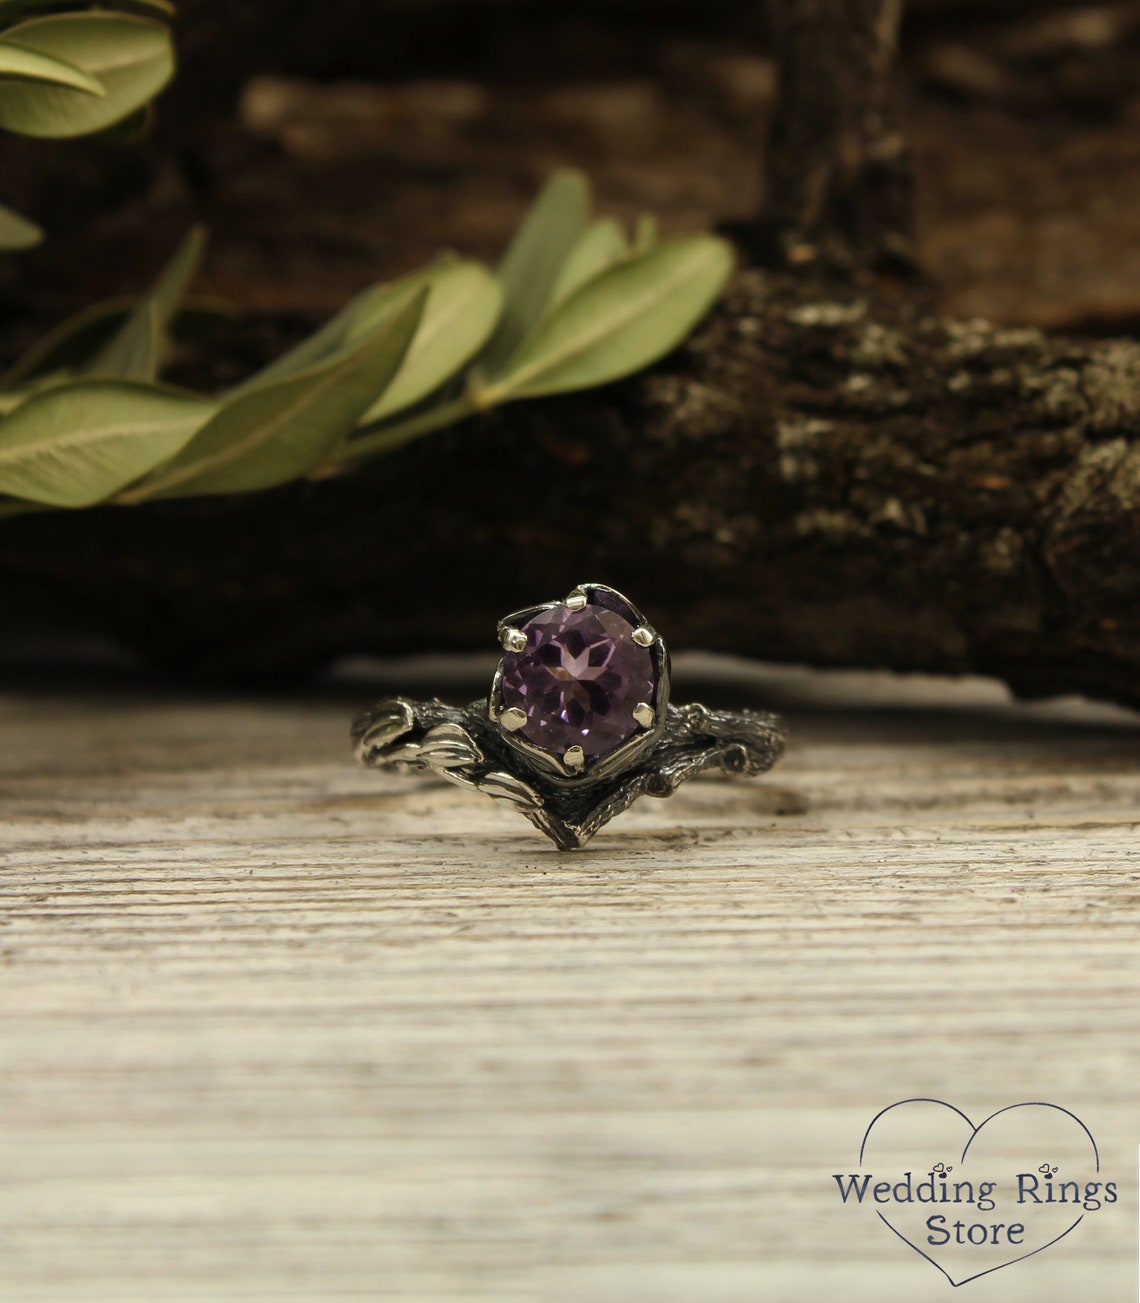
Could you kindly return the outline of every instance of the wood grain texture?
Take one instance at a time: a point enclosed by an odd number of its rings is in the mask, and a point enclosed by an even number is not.
[[[941,1299],[951,1287],[880,1227],[839,1207],[830,1173],[851,1170],[870,1116],[898,1098],[935,1094],[980,1117],[1022,1099],[1046,1098],[1080,1113],[1095,1133],[1123,1200],[1046,1253],[969,1286],[971,1302],[1134,1298],[1140,1008],[1140,727],[1125,713],[1080,706],[1015,708],[994,687],[766,672],[731,667],[720,696],[783,707],[794,729],[788,757],[765,782],[695,781],[668,802],[644,801],[577,854],[553,851],[514,813],[462,792],[354,769],[347,754],[347,719],[373,689],[341,687],[309,700],[169,697],[150,690],[25,692],[0,698],[0,1295],[6,1303],[186,1300],[705,1300],[716,1303]],[[680,666],[676,698],[684,701],[701,663]]]

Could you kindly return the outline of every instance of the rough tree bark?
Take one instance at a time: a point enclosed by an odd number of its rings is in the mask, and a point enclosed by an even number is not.
[[[1023,694],[1079,691],[1140,706],[1140,345],[1129,341],[1075,341],[939,318],[923,284],[875,274],[908,251],[907,159],[891,111],[892,0],[826,0],[829,18],[808,33],[802,21],[825,1],[774,2],[783,78],[768,228],[792,266],[745,269],[694,341],[653,373],[594,394],[516,406],[409,447],[351,477],[254,496],[13,519],[0,530],[0,618],[45,600],[103,626],[154,659],[189,671],[253,677],[310,668],[343,651],[405,652],[425,646],[490,649],[493,620],[502,612],[594,578],[628,589],[674,644],[820,664],[997,673]],[[817,115],[810,87],[824,87]]]

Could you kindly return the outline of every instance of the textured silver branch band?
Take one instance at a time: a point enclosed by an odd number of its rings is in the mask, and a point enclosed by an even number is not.
[[[649,748],[640,752],[627,766],[595,778],[569,778],[540,768],[530,757],[509,745],[487,699],[456,708],[436,700],[421,702],[394,696],[378,703],[355,720],[352,731],[358,759],[367,766],[407,772],[425,772],[511,803],[563,850],[582,847],[605,824],[641,796],[668,797],[687,779],[705,769],[719,769],[728,775],[755,776],[769,769],[782,754],[785,732],[777,715],[755,711],[716,711],[699,704],[666,707],[662,728]]]

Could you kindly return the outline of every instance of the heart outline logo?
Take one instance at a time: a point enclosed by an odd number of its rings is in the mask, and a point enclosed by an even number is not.
[[[916,1097],[896,1102],[879,1111],[868,1125],[859,1149],[859,1166],[863,1167],[868,1142],[875,1127],[885,1115],[895,1109],[914,1104],[932,1104],[948,1110],[959,1118],[971,1131],[958,1160],[963,1164],[975,1141],[985,1128],[996,1119],[1019,1109],[1032,1108],[1050,1109],[1068,1118],[1080,1128],[1091,1146],[1094,1171],[1100,1173],[1100,1155],[1094,1137],[1083,1121],[1068,1109],[1045,1101],[1025,1101],[998,1109],[977,1125],[961,1110],[945,1101],[929,1097]],[[1041,1253],[1069,1235],[1085,1218],[1083,1212],[1069,1225],[1045,1243],[1015,1257],[988,1267],[956,1280],[938,1260],[916,1244],[876,1208],[876,1214],[886,1227],[901,1240],[938,1270],[955,1288]]]

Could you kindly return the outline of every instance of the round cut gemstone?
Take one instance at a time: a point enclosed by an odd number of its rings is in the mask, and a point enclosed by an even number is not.
[[[502,707],[522,709],[527,718],[518,732],[542,749],[560,755],[577,745],[588,758],[609,754],[642,730],[632,713],[639,703],[655,704],[656,674],[650,650],[633,641],[634,612],[608,608],[620,603],[595,601],[576,611],[562,605],[541,612],[520,626],[527,640],[524,650],[504,653],[501,685]]]

